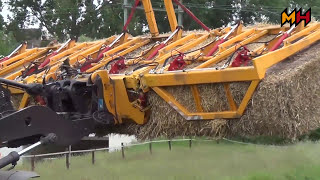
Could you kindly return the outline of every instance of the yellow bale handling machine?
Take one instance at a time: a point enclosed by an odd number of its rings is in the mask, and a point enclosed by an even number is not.
[[[306,26],[302,23],[295,27],[268,26],[259,28],[253,27],[245,28],[240,21],[229,27],[210,29],[194,16],[192,12],[176,0],[164,0],[171,31],[170,33],[160,35],[157,26],[151,0],[142,0],[151,36],[142,36],[132,37],[126,29],[140,0],[136,0],[130,16],[120,35],[116,35],[103,40],[81,43],[70,40],[63,44],[52,47],[25,49],[24,45],[12,55],[0,62],[0,73],[3,92],[9,89],[12,96],[23,93],[23,98],[19,101],[20,113],[26,109],[33,113],[29,108],[34,107],[45,107],[55,112],[67,121],[79,122],[84,119],[91,123],[78,127],[86,129],[85,133],[95,132],[95,126],[115,126],[126,123],[133,123],[141,125],[148,123],[150,113],[158,110],[151,107],[148,101],[148,92],[153,91],[167,103],[187,121],[193,121],[240,118],[244,113],[248,104],[261,80],[265,77],[267,70],[278,63],[319,41],[320,37],[320,23],[310,23]],[[226,99],[219,99],[228,103],[229,109],[222,111],[209,111],[203,107],[201,94],[198,86],[205,84],[222,84]],[[200,32],[183,32],[183,28],[178,26],[174,9],[173,3],[177,4],[199,24],[205,30]],[[189,85],[196,111],[191,111],[168,91],[167,87],[179,87]],[[230,84],[236,82],[249,82],[250,84],[240,103],[236,102],[230,89]],[[29,133],[27,137],[45,135],[52,132],[42,132],[38,134]],[[15,141],[19,139],[24,139],[25,135],[6,139],[6,141]],[[0,118],[0,127],[4,125]]]

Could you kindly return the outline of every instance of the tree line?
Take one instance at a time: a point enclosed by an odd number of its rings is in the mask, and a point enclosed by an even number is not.
[[[122,0],[48,0],[9,0],[11,1],[0,2],[2,8],[5,6],[9,8],[11,15],[7,17],[7,22],[4,21],[4,17],[0,16],[0,32],[8,37],[12,36],[18,41],[23,40],[18,35],[21,30],[33,26],[39,26],[43,34],[47,34],[61,41],[63,41],[71,37],[78,38],[81,36],[97,39],[108,37],[115,34],[120,33],[124,22],[123,4]],[[223,0],[183,0],[183,2],[192,12],[210,28],[214,28],[229,24],[237,20],[242,20],[246,24],[267,21],[273,23],[280,23],[280,13],[287,7],[292,9],[298,7],[309,8],[307,7],[317,8],[312,12],[316,12],[320,4],[320,0]],[[131,34],[136,35],[148,32],[147,28],[147,22],[143,11],[137,10],[128,29]],[[168,18],[165,12],[155,12],[158,26],[160,32],[169,32],[169,27]],[[183,25],[186,30],[201,29],[185,12],[183,18]],[[152,0],[153,8],[164,8],[163,0]],[[129,4],[133,4],[133,0],[128,0]],[[320,17],[315,14],[316,18]]]

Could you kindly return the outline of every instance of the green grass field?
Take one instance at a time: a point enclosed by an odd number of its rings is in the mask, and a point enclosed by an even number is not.
[[[173,180],[179,179],[188,180],[216,179],[227,180],[233,179],[248,180],[269,180],[273,179],[278,180],[307,180],[320,179],[320,143],[305,142],[287,146],[267,146],[245,145],[222,142],[218,144],[214,142],[201,142],[193,142],[191,151],[188,146],[188,142],[172,142],[172,152],[168,148],[168,143],[153,144],[153,155],[149,153],[148,145],[137,146],[125,149],[125,154],[126,158],[122,159],[121,152],[107,153],[109,152],[100,152],[96,154],[96,165],[91,165],[91,155],[79,156],[72,156],[70,169],[66,170],[64,158],[52,160],[45,160],[36,164],[36,171],[41,175],[40,179],[49,180],[111,180],[141,180],[145,179],[162,180],[166,179]],[[30,170],[29,163],[22,165],[18,169]]]

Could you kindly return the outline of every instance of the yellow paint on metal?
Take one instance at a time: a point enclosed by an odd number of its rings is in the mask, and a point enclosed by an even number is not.
[[[229,83],[225,83],[224,86],[224,88],[228,102],[230,109],[230,110],[235,111],[237,108],[236,104],[233,98],[232,94],[230,90],[230,85]]]
[[[131,52],[144,45],[145,45],[150,42],[150,40],[146,40],[141,42],[136,43],[141,39],[135,39],[137,40],[133,40],[126,43],[128,44],[124,44],[124,46],[120,46],[117,48],[115,48],[106,53],[105,54],[106,57],[100,62],[95,65],[91,68],[86,71],[86,72],[90,73],[103,67],[114,58],[113,56],[110,56],[113,54],[121,50],[124,50],[120,52],[115,56],[116,57],[123,56]],[[133,46],[129,47],[130,45],[134,45]]]
[[[284,44],[287,45],[294,41],[303,36],[305,36],[311,33],[316,29],[320,27],[320,24],[319,23],[316,23],[312,24],[306,28],[302,29],[304,30],[299,31],[291,36],[285,39]]]
[[[201,104],[201,99],[198,87],[194,85],[191,86],[191,91],[195,102],[197,111],[199,112],[203,112],[203,108]]]
[[[146,17],[149,27],[150,32],[153,37],[158,36],[159,34],[159,33],[155,17],[151,2],[151,0],[142,0],[142,1],[144,8]]]
[[[172,95],[162,88],[158,87],[153,87],[152,89],[163,99],[170,105],[183,117],[187,120],[210,120],[220,118],[234,118],[238,117],[236,111],[232,111],[214,112],[203,112],[191,113],[182,105],[177,101],[175,99]]]
[[[159,51],[159,55],[160,57],[176,47],[184,44],[188,41],[195,39],[197,36],[196,37],[195,33],[192,33],[176,41],[173,42],[175,43],[172,43],[163,48]]]
[[[248,81],[255,80],[259,80],[260,78],[256,71],[255,67],[240,67],[236,68],[228,68],[221,70],[217,70],[213,68],[209,69],[202,69],[190,71],[182,72],[184,71],[177,71],[171,72],[173,71],[166,72],[162,74],[145,74],[141,79],[141,83],[149,87],[166,86],[190,85],[199,84],[217,83],[230,82]]]
[[[94,78],[101,77],[103,83],[104,89],[104,97],[105,103],[110,113],[114,115],[115,119],[118,123],[122,123],[128,120],[133,121],[138,124],[142,124],[146,123],[146,120],[145,113],[134,107],[133,106],[131,102],[130,102],[127,94],[127,90],[125,86],[124,80],[122,76],[111,76],[113,77],[108,76],[108,75],[107,71],[103,70],[105,71],[99,71],[93,74],[92,77],[92,81],[95,82]]]
[[[49,66],[50,64],[51,66],[55,64],[56,62],[62,58],[70,55],[78,51],[87,46],[88,46],[88,43],[79,43],[81,44],[77,44],[71,47],[71,48],[64,51],[50,58],[52,60],[49,62]]]
[[[19,49],[18,54],[22,54],[22,53],[26,52],[27,47],[27,43],[23,43],[21,48]]]
[[[260,81],[259,80],[255,80],[253,81],[252,81],[242,101],[238,108],[237,113],[240,118],[244,112],[245,108],[246,108],[248,103],[252,96]]]
[[[26,92],[23,90],[12,87],[6,87],[4,84],[3,87],[9,89],[10,93],[13,94],[23,94]]]
[[[266,70],[275,64],[278,63],[288,57],[291,56],[319,40],[320,40],[320,31],[318,28],[318,30],[311,34],[301,39],[293,44],[289,45],[274,51],[258,57],[254,59],[253,60],[253,64],[259,75],[262,79],[265,75]]]
[[[48,49],[44,49],[40,50],[37,49],[37,52],[21,60],[9,65],[10,66],[4,67],[6,68],[1,69],[0,74],[0,76],[2,76],[6,75],[11,72],[17,68],[22,67],[23,65],[31,62],[36,58],[43,55],[47,52],[48,52]]]
[[[28,93],[24,93],[24,94],[22,98],[19,106],[19,110],[24,108],[27,107],[30,95]]]
[[[31,49],[25,52],[15,56],[9,59],[8,60],[1,63],[0,64],[0,68],[1,68],[0,70],[15,62],[27,57],[40,50],[38,48],[34,48],[32,49]]]
[[[219,45],[219,49],[225,49],[230,46],[236,44],[234,43],[238,43],[246,38],[251,35],[257,32],[256,31],[255,29],[250,29],[252,30],[248,30],[244,32],[239,35],[234,37],[223,43]]]
[[[166,9],[167,15],[171,30],[173,32],[175,31],[178,25],[176,16],[174,7],[172,1],[173,0],[164,0],[164,4]]]
[[[253,58],[253,66],[241,67],[230,67],[223,69],[207,68],[229,57],[240,47],[259,40],[259,39],[268,35],[278,34],[288,29],[288,27],[276,27],[254,28],[243,31],[241,25],[232,35],[228,40],[219,45],[219,51],[210,57],[199,57],[200,55],[206,52],[215,45],[214,39],[204,49],[198,50],[194,48],[211,38],[219,37],[222,38],[226,33],[230,31],[230,28],[219,29],[213,30],[209,33],[192,33],[181,38],[175,37],[167,46],[160,50],[158,56],[151,61],[145,60],[147,54],[141,54],[142,56],[135,59],[126,61],[126,65],[129,66],[138,62],[140,65],[154,63],[154,65],[145,67],[125,74],[109,75],[107,70],[98,70],[105,66],[109,62],[115,58],[126,55],[139,48],[148,44],[156,38],[136,37],[129,37],[128,34],[115,45],[112,49],[105,53],[103,58],[100,62],[93,64],[92,68],[88,69],[86,73],[90,74],[91,81],[94,82],[99,76],[103,84],[103,93],[104,101],[109,112],[114,115],[116,123],[125,123],[128,121],[132,121],[138,124],[143,124],[147,122],[147,113],[143,108],[136,105],[134,100],[129,99],[128,90],[139,92],[141,91],[146,92],[151,89],[155,92],[187,120],[209,120],[217,118],[238,118],[242,116],[260,81],[265,75],[268,68],[291,56],[314,43],[320,39],[320,23],[313,23],[305,28],[297,27],[290,37],[284,41],[284,46],[272,52],[267,51],[274,45],[281,36],[277,37],[266,44],[263,44],[249,53],[259,57]],[[77,43],[69,44],[68,48],[51,58],[49,73],[45,77],[47,82],[50,78],[56,79],[59,72],[57,71],[62,62],[67,58],[70,58],[70,63],[73,67],[76,63],[83,63],[87,56],[96,57],[102,45],[107,45],[116,38],[113,36],[106,40],[87,43]],[[201,95],[196,85],[218,83],[223,84],[226,96],[225,100],[229,103],[230,110],[219,112],[204,112],[201,102]],[[22,73],[15,70],[20,67],[25,63],[29,63],[33,61],[40,61],[44,59],[44,54],[48,52],[49,48],[27,50],[15,56],[12,64],[7,64],[7,66],[0,71],[0,75],[11,74],[5,78],[14,79]],[[184,59],[193,59],[199,56],[197,60],[203,63],[192,69],[176,71],[166,71],[168,66],[162,67],[165,60],[181,52],[186,52],[191,50],[195,51],[188,54]],[[196,112],[189,112],[184,104],[179,103],[173,96],[164,89],[164,87],[181,86],[185,85],[191,86],[192,93],[196,107]],[[245,81],[251,83],[247,91],[240,104],[236,104],[230,90],[230,83]],[[149,27],[153,36],[157,36],[157,40],[167,36],[158,36],[159,34],[150,0],[142,0],[145,10]],[[171,0],[165,0],[170,26],[173,32],[176,28],[177,24],[173,6]],[[23,79],[23,83],[41,83],[45,74],[42,72]],[[24,94],[20,107],[25,107],[29,97]],[[23,91],[11,88],[10,91],[15,94],[23,93]],[[157,70],[150,72],[156,65],[159,65]]]
[[[263,31],[262,31],[249,37],[250,38],[245,39],[242,41],[238,43],[237,43],[231,47],[226,50],[222,52],[217,54],[216,56],[209,60],[205,62],[194,68],[195,69],[199,69],[208,67],[211,65],[215,64],[219,62],[230,55],[234,52],[240,47],[256,40],[267,34],[268,32],[269,31],[265,30]],[[243,38],[245,38],[244,36]]]

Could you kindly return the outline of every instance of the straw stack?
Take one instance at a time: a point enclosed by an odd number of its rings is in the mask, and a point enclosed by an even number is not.
[[[149,92],[149,102],[151,106],[151,116],[147,124],[143,125],[127,125],[121,126],[116,131],[135,135],[141,139],[161,137],[190,136],[262,136],[277,136],[285,138],[295,139],[299,136],[319,127],[320,127],[320,112],[319,108],[320,102],[320,85],[319,81],[320,77],[319,69],[320,65],[320,42],[269,69],[265,79],[261,81],[257,89],[249,103],[244,115],[239,119],[223,120],[225,119],[196,121],[187,121],[153,91]],[[222,84],[198,85],[202,99],[202,105],[205,111],[217,111],[228,110],[228,106],[224,91]],[[173,96],[191,112],[195,112],[195,105],[189,86],[181,86],[166,88]],[[239,83],[231,83],[231,90],[237,104],[240,103],[250,83],[243,82]]]

